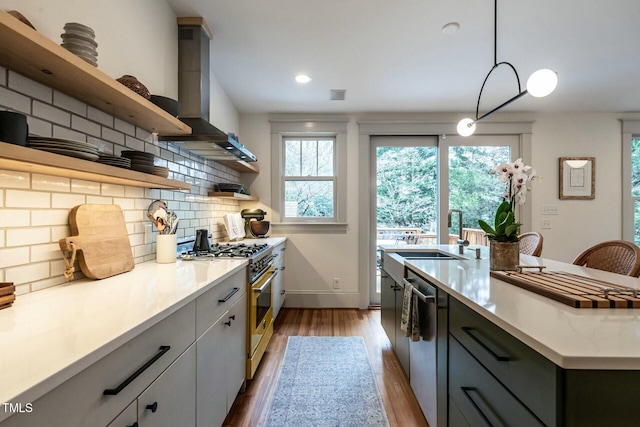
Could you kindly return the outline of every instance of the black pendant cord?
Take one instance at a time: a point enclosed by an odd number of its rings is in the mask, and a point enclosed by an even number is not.
[[[486,76],[481,87],[477,102],[476,111],[476,122],[484,118],[497,111],[516,100],[528,93],[526,89],[522,92],[519,76],[514,66],[510,63],[505,61],[497,63],[497,0],[494,0],[494,65]],[[486,83],[492,72],[501,65],[507,65],[515,74],[518,87],[518,94],[503,103],[497,107],[479,117],[479,107],[482,94]]]

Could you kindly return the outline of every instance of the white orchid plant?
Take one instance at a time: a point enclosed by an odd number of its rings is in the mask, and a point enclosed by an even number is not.
[[[530,183],[535,180],[540,180],[535,171],[531,166],[525,165],[519,157],[515,162],[509,163],[501,163],[491,170],[491,174],[497,175],[500,182],[505,183],[505,189],[502,202],[497,209],[493,227],[483,220],[478,221],[479,225],[490,240],[501,242],[517,242],[521,224],[515,221],[515,204],[524,205],[526,201],[526,194],[530,189]]]

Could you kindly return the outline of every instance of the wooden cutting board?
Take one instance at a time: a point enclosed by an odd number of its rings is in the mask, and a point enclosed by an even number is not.
[[[76,250],[76,258],[83,273],[88,277],[94,279],[100,279],[116,275],[124,272],[131,271],[134,267],[134,260],[122,210],[118,205],[83,204],[73,208],[69,215],[69,223],[72,236],[60,240],[59,245],[64,254],[72,250],[72,243]]]

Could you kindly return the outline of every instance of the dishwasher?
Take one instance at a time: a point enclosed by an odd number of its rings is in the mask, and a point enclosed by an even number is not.
[[[414,287],[413,291],[418,297],[421,337],[420,341],[410,341],[410,383],[412,389],[429,425],[433,427],[446,425],[446,363],[438,366],[438,360],[446,360],[446,329],[440,335],[437,330],[443,331],[442,327],[446,327],[446,314],[447,298],[446,293],[439,291],[437,287],[407,268],[406,272],[405,285],[410,284]],[[441,336],[445,339],[437,339]],[[441,354],[440,359],[437,353]]]

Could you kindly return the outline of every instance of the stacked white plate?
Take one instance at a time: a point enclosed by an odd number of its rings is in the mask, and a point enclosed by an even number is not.
[[[68,156],[86,160],[95,161],[99,158],[97,145],[81,141],[77,141],[65,139],[41,137],[28,137],[27,146],[35,149]]]
[[[114,166],[126,169],[131,169],[131,160],[127,158],[117,156],[109,155],[111,154],[100,153],[97,162],[103,164]]]
[[[97,67],[97,50],[98,45],[95,41],[95,33],[90,27],[77,23],[67,23],[64,27],[65,32],[61,36],[63,40],[61,46],[92,65]]]

